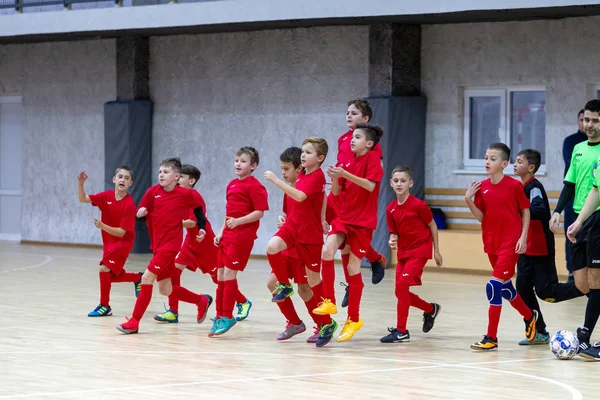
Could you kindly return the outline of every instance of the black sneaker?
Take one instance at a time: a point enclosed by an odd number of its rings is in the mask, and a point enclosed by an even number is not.
[[[584,327],[582,328],[578,328],[577,331],[577,338],[579,342],[579,345],[577,351],[578,354],[582,351],[587,349],[593,346],[590,346],[590,341],[591,335],[588,329]]]
[[[330,324],[324,325],[321,328],[319,332],[319,337],[316,342],[316,347],[323,347],[329,343],[332,339],[334,334],[338,327],[337,321],[333,320]]]
[[[345,287],[345,293],[341,306],[342,307],[344,308],[348,306],[348,301],[349,287],[346,283],[342,282],[340,282],[340,285],[344,287]]]
[[[386,258],[382,255],[380,260],[371,263],[372,277],[372,284],[376,284],[380,283],[383,279],[385,275],[385,267],[387,262]]]
[[[577,354],[582,357],[591,360],[600,361],[600,348],[597,348],[590,345],[589,342],[581,342],[578,349],[578,353]]]
[[[408,331],[408,329],[405,333],[400,331],[395,328],[388,328],[389,334],[385,336],[380,339],[380,342],[385,343],[391,343],[410,342],[410,335]]]
[[[428,313],[423,313],[423,327],[422,329],[424,333],[428,332],[433,328],[436,317],[438,316],[441,310],[441,306],[439,304],[435,303],[431,303],[433,307],[433,308],[432,312]]]

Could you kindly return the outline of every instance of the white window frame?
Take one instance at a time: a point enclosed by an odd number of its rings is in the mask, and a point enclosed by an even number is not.
[[[512,148],[511,143],[511,134],[510,130],[511,122],[511,95],[513,92],[528,91],[542,91],[547,93],[546,87],[542,86],[509,86],[505,87],[482,88],[476,87],[464,89],[463,100],[463,169],[455,172],[460,173],[470,173],[485,174],[484,159],[474,159],[469,157],[471,140],[470,129],[471,124],[470,99],[473,97],[500,97],[500,126],[498,134],[498,141],[505,143]],[[542,175],[546,173],[546,164],[541,164],[538,174]],[[513,168],[511,164],[505,170],[505,174],[513,174]],[[600,90],[600,84],[597,89]]]

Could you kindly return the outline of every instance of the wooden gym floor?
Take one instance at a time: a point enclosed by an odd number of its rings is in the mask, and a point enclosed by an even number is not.
[[[265,260],[253,260],[240,278],[240,288],[254,303],[249,319],[239,323],[222,338],[207,338],[210,321],[196,325],[194,307],[184,303],[180,308],[180,324],[161,325],[152,319],[153,314],[163,311],[164,298],[155,289],[152,301],[137,335],[123,335],[115,329],[131,312],[135,300],[132,284],[114,284],[112,292],[113,317],[90,318],[86,316],[98,303],[97,264],[102,250],[0,243],[0,309],[3,319],[0,331],[0,398],[117,399],[324,399],[331,398],[360,399],[561,399],[596,399],[600,383],[597,378],[600,365],[578,357],[568,361],[557,361],[546,346],[517,346],[525,328],[517,313],[508,306],[504,307],[499,334],[500,350],[489,353],[476,353],[468,348],[471,343],[481,338],[486,329],[487,304],[484,287],[487,277],[428,270],[424,276],[424,286],[415,290],[422,298],[442,304],[442,312],[430,334],[421,333],[421,313],[412,309],[408,322],[413,342],[401,344],[381,344],[379,340],[395,322],[394,271],[388,270],[385,280],[376,287],[370,283],[370,270],[364,270],[365,288],[361,312],[365,325],[350,341],[343,343],[332,342],[322,350],[304,342],[310,330],[286,342],[276,342],[275,337],[284,329],[284,321],[276,306],[268,301],[269,294],[264,283],[270,271]],[[585,298],[561,304],[541,304],[551,332],[561,329],[575,330],[583,320]],[[192,290],[214,295],[214,285],[207,276],[187,271],[182,276],[182,284]],[[149,256],[133,255],[127,265],[128,271],[143,271]],[[294,295],[297,311],[309,329],[312,325],[305,308]],[[341,325],[346,317],[346,309],[340,309],[336,319]],[[344,294],[338,285],[338,299]],[[344,275],[338,267],[337,277]],[[208,313],[214,317],[214,306]]]

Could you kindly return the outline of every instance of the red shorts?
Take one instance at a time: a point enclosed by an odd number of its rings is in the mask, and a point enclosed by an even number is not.
[[[298,259],[310,270],[316,272],[320,272],[322,250],[323,244],[304,244],[297,242],[290,229],[284,225],[274,235],[281,238],[286,244],[289,249],[293,249],[297,254]]]
[[[192,245],[185,241],[175,259],[175,263],[186,266],[187,270],[195,271],[199,269],[202,273],[211,275],[216,274],[218,263],[218,248],[214,245],[213,238],[206,237],[204,240],[196,245]]]
[[[427,258],[403,258],[398,260],[396,268],[396,282],[402,277],[409,281],[409,286],[418,286],[422,285],[421,277],[425,266],[428,260]]]
[[[228,238],[222,238],[218,247],[218,262],[217,264],[219,268],[224,267],[238,271],[242,271],[246,268],[254,244],[254,240],[239,240]]]
[[[519,254],[515,253],[507,253],[503,254],[495,255],[488,254],[489,260],[493,268],[492,276],[500,280],[505,281],[510,279],[514,276],[517,262],[519,258]]]
[[[161,281],[165,279],[171,278],[172,273],[175,266],[175,258],[177,253],[172,251],[162,251],[164,252],[155,253],[149,263],[147,267],[148,270],[156,275],[157,275],[157,281]]]
[[[369,248],[370,248],[372,239],[373,229],[357,226],[342,223],[338,218],[332,222],[328,235],[331,235],[341,233],[345,235],[345,239],[339,249],[343,249],[347,245],[349,246],[351,251],[357,258],[361,259],[365,257]]]
[[[282,252],[285,257],[285,263],[287,268],[288,274],[287,278],[294,281],[297,284],[308,284],[306,269],[304,265],[299,258],[294,255],[289,255],[287,251]]]
[[[112,273],[116,276],[120,276],[124,271],[124,266],[127,259],[115,253],[109,253],[103,255],[103,259],[100,261],[99,265],[103,265],[108,268],[109,268]]]

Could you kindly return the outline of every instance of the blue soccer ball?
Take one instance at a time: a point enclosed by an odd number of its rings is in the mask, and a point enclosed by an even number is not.
[[[549,345],[552,352],[558,359],[565,360],[573,358],[577,352],[579,346],[579,342],[577,336],[573,333],[566,330],[562,330],[555,333],[550,340]]]

